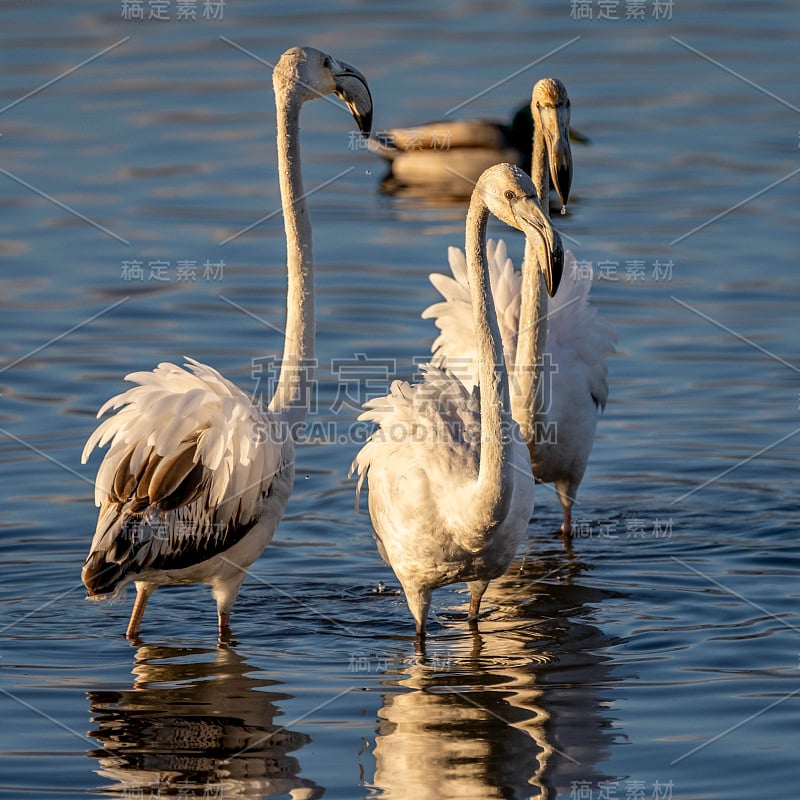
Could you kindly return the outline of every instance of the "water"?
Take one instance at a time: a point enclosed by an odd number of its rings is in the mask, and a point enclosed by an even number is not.
[[[0,304],[0,471],[3,486],[0,696],[3,797],[41,798],[90,796],[325,797],[787,798],[796,796],[799,663],[797,510],[798,394],[796,333],[798,230],[798,12],[791,3],[672,3],[670,18],[625,19],[629,3],[616,3],[618,20],[598,19],[601,3],[513,3],[501,13],[490,3],[311,3],[226,3],[223,19],[182,20],[171,2],[164,22],[122,20],[122,3],[4,4],[0,80]],[[427,656],[415,656],[411,620],[393,576],[376,554],[367,513],[355,514],[348,469],[357,441],[302,445],[295,491],[274,543],[255,565],[234,611],[234,643],[217,649],[213,604],[203,586],[157,592],[135,648],[122,638],[131,600],[110,606],[85,603],[78,575],[95,522],[91,483],[98,462],[78,463],[96,411],[128,372],[192,354],[253,390],[253,361],[280,351],[280,335],[222,298],[279,327],[283,319],[283,231],[277,214],[221,247],[220,243],[278,208],[269,67],[233,44],[268,62],[298,43],[316,44],[355,64],[368,76],[376,103],[375,128],[428,120],[502,80],[458,113],[505,118],[542,74],[558,75],[571,91],[574,126],[592,142],[574,146],[575,176],[569,214],[557,222],[578,257],[595,266],[594,302],[616,326],[621,346],[610,367],[611,394],[575,511],[577,535],[569,552],[554,534],[561,512],[550,491],[538,489],[536,516],[513,568],[490,588],[478,635],[466,627],[463,586],[437,592]],[[375,381],[409,374],[434,332],[418,313],[435,298],[426,274],[444,268],[446,247],[463,237],[463,208],[378,195],[381,164],[352,145],[349,117],[331,104],[313,102],[303,109],[303,167],[307,189],[348,171],[310,198],[317,262],[320,377],[316,421],[346,432],[356,415],[330,361],[362,354],[387,361]],[[496,225],[491,233],[505,236],[518,260],[520,238]],[[579,36],[545,61],[508,76]],[[593,10],[593,19],[573,19],[579,5]]]

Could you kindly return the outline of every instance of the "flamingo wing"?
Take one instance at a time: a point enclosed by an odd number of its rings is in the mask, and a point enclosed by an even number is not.
[[[553,379],[553,392],[557,391],[558,384],[567,379],[566,373],[570,373],[571,381],[588,390],[597,408],[605,409],[608,397],[607,358],[614,353],[617,337],[612,325],[589,303],[589,293],[593,282],[591,269],[583,269],[571,251],[566,251],[562,281],[555,296],[549,300],[548,311],[547,349],[551,354],[554,363],[560,367]]]
[[[99,417],[112,408],[118,411],[100,424],[88,440],[81,459],[85,463],[95,446],[110,445],[97,474],[94,500],[101,509],[83,576],[91,595],[112,593],[129,581],[148,571],[180,569],[200,563],[229,549],[245,536],[258,519],[276,476],[291,468],[291,439],[283,434],[277,422],[252,404],[248,396],[210,367],[188,358],[185,368],[164,362],[151,372],[134,372],[125,378],[138,385],[110,399],[98,412]]]
[[[440,332],[432,345],[434,363],[455,375],[468,387],[477,385],[477,356],[472,317],[472,307],[466,273],[466,259],[463,251],[456,247],[448,247],[448,259],[452,277],[434,272],[428,277],[443,299],[425,309],[421,316],[425,319],[431,318]],[[488,239],[487,244],[487,259],[492,294],[503,344],[505,363],[511,367],[515,362],[517,332],[519,320],[521,291],[521,273],[515,269],[512,261],[508,256],[505,241]]]
[[[414,385],[399,380],[392,383],[389,395],[374,399],[364,404],[365,411],[357,419],[377,423],[378,427],[358,453],[351,468],[359,474],[357,498],[369,470],[377,465],[392,464],[392,472],[403,474],[402,462],[411,470],[417,466],[426,472],[448,474],[451,461],[461,462],[461,470],[452,470],[464,476],[463,465],[464,460],[473,466],[474,478],[477,474],[480,434],[480,410],[477,390],[468,390],[453,374],[431,364],[422,365],[424,380]]]

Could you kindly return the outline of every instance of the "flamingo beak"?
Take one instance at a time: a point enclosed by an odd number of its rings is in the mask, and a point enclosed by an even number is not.
[[[553,238],[552,248],[548,251],[550,255],[549,276],[546,272],[546,279],[548,294],[552,297],[554,297],[558,289],[563,276],[564,262],[564,248],[559,234],[552,228]]]
[[[572,175],[572,158],[568,135],[568,123],[563,128],[560,124],[558,132],[551,145],[550,167],[552,184],[557,193],[562,204],[562,208],[566,208],[571,187]]]
[[[514,205],[514,213],[526,237],[532,235],[543,245],[545,256],[542,269],[548,294],[552,297],[556,294],[563,274],[564,260],[564,251],[560,236],[552,226],[549,220],[545,215],[538,200],[535,195],[530,195],[516,201]]]
[[[364,137],[369,136],[372,125],[373,107],[371,95],[365,76],[355,68],[348,64],[339,61],[334,75],[336,95],[345,102],[361,132]]]
[[[572,158],[569,140],[570,110],[568,103],[559,103],[555,105],[537,106],[538,120],[536,124],[541,124],[547,148],[551,183],[557,193],[562,204],[562,212],[564,214],[569,197],[572,179]],[[544,203],[546,198],[540,198]]]

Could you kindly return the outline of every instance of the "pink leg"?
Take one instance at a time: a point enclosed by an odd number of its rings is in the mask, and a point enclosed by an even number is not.
[[[403,586],[408,606],[415,621],[417,641],[424,641],[426,634],[426,623],[431,601],[431,590],[426,588],[407,586]]]
[[[471,622],[478,620],[482,598],[488,586],[489,581],[471,581],[467,583],[471,595],[468,618]]]
[[[570,534],[572,529],[571,522],[571,505],[565,505],[564,508],[563,520],[561,528],[562,533],[566,534]]]
[[[482,596],[472,596],[470,600],[469,613],[468,619],[473,620],[477,620],[479,615],[480,606],[482,598]]]
[[[219,638],[225,640],[229,638],[231,633],[230,624],[230,619],[231,615],[230,612],[219,612],[218,620]]]
[[[141,622],[149,597],[152,591],[147,589],[142,586],[137,586],[137,593],[126,633],[127,638],[132,639],[138,636]]]

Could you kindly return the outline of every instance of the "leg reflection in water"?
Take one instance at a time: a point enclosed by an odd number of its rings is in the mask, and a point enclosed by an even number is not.
[[[610,778],[601,768],[613,741],[621,735],[607,705],[612,686],[623,677],[615,675],[602,652],[615,643],[592,622],[592,606],[612,597],[612,593],[586,586],[579,578],[586,567],[573,555],[552,544],[549,553],[537,547],[490,585],[480,626],[467,633],[461,624],[438,634],[421,656],[395,652],[385,667],[383,704],[378,713],[374,751],[375,767],[373,787],[390,800],[438,800],[442,798],[567,798],[577,786],[598,787]]]
[[[289,794],[298,800],[322,797],[324,789],[299,776],[300,764],[294,754],[311,741],[308,735],[287,729],[272,722],[280,712],[278,704],[291,698],[275,690],[277,682],[253,676],[259,673],[231,648],[200,649],[142,646],[137,650],[134,687],[120,691],[88,691],[91,718],[94,728],[88,733],[102,745],[87,754],[98,761],[97,774],[114,782],[102,791],[128,798],[177,796],[226,798],[235,797],[250,800]]]

